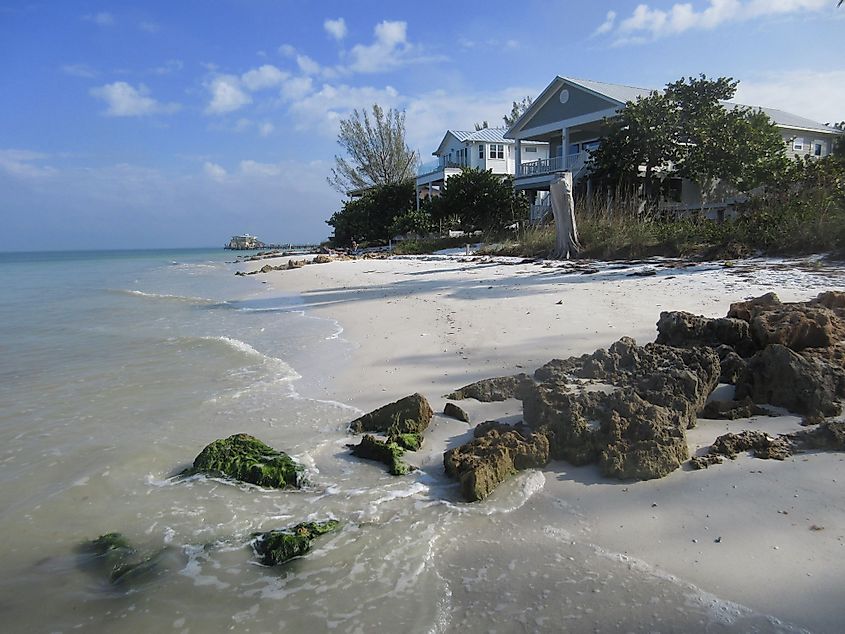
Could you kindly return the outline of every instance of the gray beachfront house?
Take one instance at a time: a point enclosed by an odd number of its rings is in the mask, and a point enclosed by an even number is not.
[[[654,90],[615,84],[557,76],[535,100],[528,109],[502,136],[514,143],[515,187],[528,193],[530,199],[540,203],[532,206],[532,220],[542,218],[548,211],[546,193],[555,173],[571,170],[576,194],[589,193],[591,185],[587,177],[589,152],[600,144],[605,130],[605,118],[614,116],[625,103],[650,94]],[[753,106],[764,111],[782,132],[788,155],[823,157],[830,153],[836,139],[843,133],[837,129],[801,116],[770,108]],[[686,208],[708,208],[701,204],[701,193],[695,183],[684,180],[678,183],[678,206]],[[526,145],[538,142],[547,143],[549,148],[548,157],[525,161]],[[714,204],[712,216],[716,217],[725,206],[724,202]]]

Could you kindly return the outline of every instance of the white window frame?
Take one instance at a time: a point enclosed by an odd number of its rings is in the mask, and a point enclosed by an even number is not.
[[[537,153],[538,150],[536,146],[527,146],[522,149],[526,153]]]
[[[825,146],[825,142],[822,140],[817,140],[817,139],[813,141],[811,149],[813,156],[820,157],[824,156]],[[818,152],[815,151],[818,147]]]
[[[489,153],[490,159],[504,160],[505,156],[504,144],[490,144]]]
[[[485,146],[482,142],[482,144],[479,144],[479,160],[485,160]]]
[[[792,146],[794,151],[803,151],[804,147],[804,137],[794,137]]]

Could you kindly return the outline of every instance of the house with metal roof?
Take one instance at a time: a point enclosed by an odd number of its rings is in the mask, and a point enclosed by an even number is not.
[[[514,143],[515,187],[531,194],[548,190],[554,174],[564,171],[571,171],[576,193],[589,193],[591,186],[588,176],[588,163],[591,150],[599,146],[606,128],[605,119],[614,115],[628,102],[647,96],[656,90],[601,82],[557,76],[503,136]],[[769,108],[753,106],[765,112],[782,132],[788,155],[824,157],[832,151],[833,143],[842,132],[834,128],[791,113]],[[698,207],[702,198],[695,183],[684,181],[678,187],[679,205],[689,207]],[[526,143],[548,143],[549,157],[524,161]],[[542,209],[532,208],[532,218],[542,217]],[[726,107],[741,106],[732,102],[723,102]]]
[[[505,128],[484,128],[474,131],[447,130],[438,148],[432,153],[436,159],[420,166],[417,173],[416,181],[417,201],[428,196],[437,196],[449,178],[467,168],[488,170],[495,174],[514,175],[516,171],[517,159],[513,149],[516,141],[504,137]],[[548,145],[545,141],[526,140],[521,142],[521,160],[526,161],[549,160]]]

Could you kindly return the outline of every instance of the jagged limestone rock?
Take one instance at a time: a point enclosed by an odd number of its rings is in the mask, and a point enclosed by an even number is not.
[[[729,346],[742,357],[751,356],[757,349],[752,339],[748,322],[734,318],[708,318],[681,311],[662,312],[657,323],[658,335],[655,343],[678,347],[704,346],[715,347],[722,345]]]
[[[790,437],[796,445],[803,449],[811,449],[845,451],[845,421],[826,421],[811,429],[803,430],[790,434]]]
[[[390,435],[394,435],[411,433],[422,434],[428,426],[433,415],[433,411],[425,397],[418,393],[416,393],[379,408],[352,421],[349,426],[349,430],[354,433],[373,432],[381,432]]]
[[[413,469],[401,459],[404,454],[404,449],[397,442],[380,440],[371,435],[365,435],[358,445],[348,445],[354,455],[361,458],[377,461],[386,464],[389,468],[389,472],[393,475],[404,475]]]
[[[524,435],[515,429],[505,425],[491,425],[485,422],[486,430],[480,436],[461,446],[449,450],[444,453],[444,466],[447,474],[459,480],[464,499],[471,502],[485,499],[495,488],[499,484],[519,470],[543,466],[549,461],[549,447],[547,438],[541,434],[528,432]]]
[[[314,539],[319,536],[335,530],[340,526],[340,522],[336,520],[329,520],[321,522],[312,522],[302,523],[290,528],[254,534],[255,539],[252,544],[253,550],[263,565],[271,566],[284,563],[293,558],[301,556],[308,552]]]
[[[792,412],[809,415],[836,416],[842,411],[837,399],[845,396],[845,371],[818,358],[801,355],[781,344],[771,344],[756,354],[748,362],[746,370],[737,385],[736,394],[737,399],[748,397],[756,403],[766,403],[784,407]]]
[[[444,408],[444,415],[445,415],[460,421],[469,423],[470,421],[469,415],[460,407],[451,402],[447,402]]]
[[[745,399],[739,401],[735,400],[723,401],[712,401],[707,403],[700,415],[701,418],[712,419],[725,419],[734,420],[740,418],[748,418],[754,416],[769,416],[770,414],[768,410],[753,403],[751,399],[746,397]]]
[[[460,400],[472,398],[482,402],[491,402],[502,401],[512,398],[521,399],[532,379],[527,374],[521,373],[516,375],[484,379],[465,386],[445,396],[446,399]]]
[[[706,347],[684,349],[652,344],[640,347],[631,338],[623,338],[606,350],[599,350],[592,354],[549,362],[535,372],[534,384],[523,402],[525,420],[532,429],[548,436],[552,458],[563,459],[577,465],[598,462],[606,475],[621,478],[647,479],[661,477],[678,468],[687,457],[685,430],[694,425],[697,414],[718,382],[720,366],[716,352]]]
[[[299,487],[304,483],[303,468],[286,454],[272,448],[250,435],[241,433],[217,440],[205,447],[195,460],[192,467],[183,472],[186,476],[200,473],[210,475],[227,477],[260,486],[274,488]]]

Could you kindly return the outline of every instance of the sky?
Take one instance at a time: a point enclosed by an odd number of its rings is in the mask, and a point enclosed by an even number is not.
[[[1,251],[108,248],[156,248],[222,246],[232,234],[251,233],[268,242],[319,242],[332,233],[325,222],[344,200],[326,181],[337,153],[338,122],[353,111],[379,105],[405,110],[408,143],[427,161],[448,129],[470,129],[483,119],[497,125],[514,100],[537,95],[558,75],[657,89],[685,75],[730,76],[740,80],[737,102],[783,109],[823,122],[845,121],[845,6],[837,9],[835,0],[714,0],[615,2],[557,0],[414,2],[268,0],[32,1],[0,0],[0,245]]]

